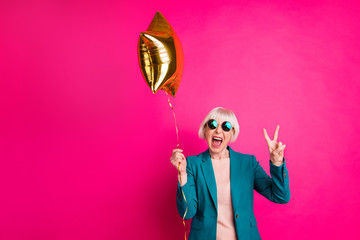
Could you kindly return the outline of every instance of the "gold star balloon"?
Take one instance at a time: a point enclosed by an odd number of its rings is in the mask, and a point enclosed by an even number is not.
[[[144,78],[153,93],[155,93],[160,89],[165,91],[169,94],[174,97],[179,87],[183,72],[184,60],[183,50],[179,39],[175,32],[169,23],[161,13],[157,12],[154,17],[146,32],[141,32],[140,35],[138,45],[138,58],[141,71]]]

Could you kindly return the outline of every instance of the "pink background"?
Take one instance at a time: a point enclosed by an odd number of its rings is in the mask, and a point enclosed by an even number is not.
[[[238,117],[241,130],[238,140],[231,145],[235,150],[255,155],[265,170],[269,171],[267,147],[262,134],[263,126],[272,134],[277,124],[281,124],[279,139],[288,145],[285,152],[290,177],[291,199],[288,205],[275,205],[256,193],[254,206],[262,239],[359,239],[360,194],[359,190],[360,170],[360,105],[360,30],[359,4],[354,1],[229,1],[225,4],[220,1],[128,1],[97,1],[70,1],[32,2],[1,1],[0,9],[0,239],[52,239],[56,240],[81,239],[183,239],[183,227],[176,209],[176,171],[169,162],[171,150],[177,146],[173,117],[164,91],[153,95],[141,76],[137,58],[137,43],[140,31],[145,31],[156,11],[160,11],[170,22],[181,39],[185,54],[185,66],[183,79],[176,97],[172,99],[177,117],[180,134],[180,145],[186,155],[198,154],[206,149],[206,143],[197,137],[198,126],[208,111],[217,105],[232,109]]]

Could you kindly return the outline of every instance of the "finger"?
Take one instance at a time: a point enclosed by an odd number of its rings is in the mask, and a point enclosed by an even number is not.
[[[174,152],[170,159],[171,162],[174,162],[185,159],[187,158],[184,156],[185,155],[179,152]]]
[[[175,158],[171,160],[171,164],[177,168],[179,168],[177,167],[181,164],[183,164],[183,160],[180,158]]]
[[[280,141],[278,144],[277,142],[275,149],[274,148],[274,153],[277,154],[281,151],[282,147],[282,143]]]
[[[178,155],[179,158],[180,156],[180,160],[185,160],[186,159],[184,154],[180,153],[176,154]]]
[[[183,152],[183,150],[181,149],[173,149],[173,153],[178,152]]]
[[[184,161],[180,161],[176,164],[178,169],[182,170],[186,169],[186,164],[184,164]]]
[[[276,151],[277,148],[275,147],[276,148],[268,146],[269,152],[271,153],[275,151]]]
[[[268,145],[268,146],[270,153],[274,151],[275,153],[278,149],[279,145],[279,143],[272,143]]]
[[[281,145],[283,146],[279,147],[278,153],[279,155],[284,154],[284,150],[286,146],[287,145]]]
[[[174,165],[177,164],[178,160],[175,158],[170,158],[170,162]]]
[[[280,126],[278,125],[277,125],[274,135],[273,141],[274,140],[276,142],[278,138],[278,134]]]
[[[263,131],[265,139],[269,146],[269,143],[271,140],[269,137],[265,128],[263,128]]]
[[[286,145],[283,145],[281,149],[282,155],[284,152],[284,148],[285,150]]]
[[[277,149],[281,150],[279,149],[283,150],[285,147],[283,146],[287,146],[281,143],[283,142],[279,142]]]

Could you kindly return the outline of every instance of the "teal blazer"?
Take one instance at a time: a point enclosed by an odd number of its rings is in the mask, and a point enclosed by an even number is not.
[[[242,154],[234,151],[229,147],[228,148],[230,155],[230,185],[234,216],[234,225],[236,230],[237,238],[241,240],[256,239],[261,239],[258,230],[256,221],[253,210],[253,189],[271,201],[277,203],[286,203],[290,201],[290,196],[288,172],[285,165],[285,160],[281,167],[274,166],[270,161],[270,171],[271,177],[268,176],[253,155]],[[177,208],[181,217],[183,217],[187,204],[188,210],[185,219],[192,219],[189,240],[216,240],[217,220],[217,189],[215,177],[209,151],[208,150],[198,155],[187,157],[187,183],[181,187],[178,183],[177,196]],[[184,200],[181,190],[183,190],[187,203]]]

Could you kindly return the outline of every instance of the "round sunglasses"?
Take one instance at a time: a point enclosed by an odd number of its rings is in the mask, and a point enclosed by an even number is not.
[[[230,122],[226,121],[224,121],[221,125],[221,129],[222,127],[223,131],[227,132],[231,130],[232,128],[232,126]],[[207,126],[211,129],[212,129],[212,130],[217,128],[218,124],[217,120],[211,119],[207,122]]]

